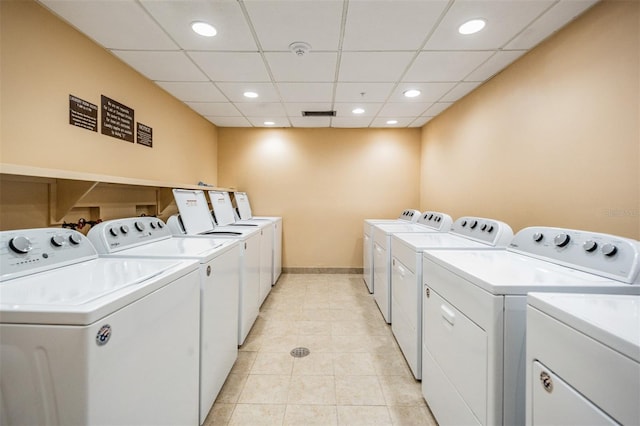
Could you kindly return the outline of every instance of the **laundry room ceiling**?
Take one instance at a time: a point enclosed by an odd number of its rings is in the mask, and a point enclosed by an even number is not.
[[[43,5],[214,124],[221,127],[420,127],[490,78],[597,2],[593,0],[202,0],[39,0]],[[472,19],[482,19],[487,25],[476,34],[464,35],[459,32],[460,25]],[[214,26],[218,33],[212,37],[199,36],[191,28],[193,22],[205,22]],[[335,111],[335,116],[303,116],[303,111]],[[416,97],[405,97],[405,92],[412,89],[421,91]],[[254,92],[258,97],[247,98],[245,92]]]

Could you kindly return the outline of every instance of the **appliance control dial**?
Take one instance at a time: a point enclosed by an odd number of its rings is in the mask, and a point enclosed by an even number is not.
[[[569,243],[571,239],[569,235],[565,233],[559,233],[554,239],[554,244],[558,247],[563,247],[567,245]]]
[[[482,231],[485,231],[487,228],[487,224],[483,224],[481,228]]]
[[[56,247],[61,247],[65,244],[65,240],[63,236],[61,235],[53,235],[50,240],[52,245]]]
[[[472,220],[469,225],[471,229],[475,229],[477,226],[478,222],[476,220]]]
[[[145,230],[145,226],[143,222],[137,221],[135,223],[135,228],[140,232],[144,231]]]
[[[610,257],[616,254],[617,252],[617,247],[613,244],[609,243],[602,245],[602,253],[606,256]]]
[[[150,226],[152,229],[156,229],[156,224],[154,222],[150,222]]]
[[[589,241],[585,241],[585,242],[583,245],[584,250],[588,252],[593,252],[597,249],[598,245],[595,241],[591,240],[587,240]]]
[[[69,242],[73,245],[79,245],[82,241],[81,236],[77,234],[73,234],[69,235]]]
[[[164,224],[160,221],[158,221],[157,224],[158,228],[160,229],[164,228]]]
[[[127,225],[124,225],[120,226],[120,231],[124,234],[126,235],[129,231],[129,227]]]
[[[494,226],[492,225],[488,225],[487,230],[488,234],[489,233],[493,232],[494,228]]]
[[[544,236],[542,233],[538,232],[535,232],[533,236],[533,240],[536,242],[541,242],[543,240]]]
[[[118,229],[114,227],[110,227],[112,228],[109,228],[109,234],[115,237],[116,236],[118,235]]]
[[[19,254],[25,254],[29,252],[32,248],[31,241],[27,237],[20,236],[12,238],[9,242],[9,247],[15,252]]]
[[[466,227],[467,223],[466,219],[465,221],[464,219],[461,223],[462,228],[463,227]]]

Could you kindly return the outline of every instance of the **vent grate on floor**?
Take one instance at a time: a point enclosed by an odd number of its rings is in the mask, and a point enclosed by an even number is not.
[[[308,348],[302,347],[297,347],[290,351],[291,356],[298,358],[301,358],[306,356],[310,354],[310,350]]]

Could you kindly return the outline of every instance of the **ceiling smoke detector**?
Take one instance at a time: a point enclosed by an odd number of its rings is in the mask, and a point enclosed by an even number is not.
[[[304,42],[294,42],[289,45],[289,49],[297,56],[301,57],[304,56],[310,51],[311,47],[308,43]]]

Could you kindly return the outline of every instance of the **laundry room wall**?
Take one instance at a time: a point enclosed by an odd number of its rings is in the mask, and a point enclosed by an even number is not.
[[[78,172],[191,184],[202,181],[216,185],[217,171],[217,130],[215,126],[122,62],[110,53],[65,23],[33,0],[0,1],[0,34],[2,54],[0,132],[1,163]],[[150,148],[79,128],[69,124],[69,95],[74,95],[99,107],[102,94],[135,110],[135,120],[153,128],[153,147]]]
[[[254,215],[283,216],[283,268],[295,269],[319,268],[323,270],[352,271],[362,267],[363,219],[368,218],[394,218],[405,208],[417,208],[419,199],[420,147],[420,129],[348,129],[328,128],[306,129],[258,129],[220,128],[218,135],[218,182],[220,186],[231,187],[248,193]]]
[[[534,225],[567,227],[616,234],[640,240],[640,1],[604,1],[599,4],[422,128],[421,209],[439,209],[454,216],[475,215],[503,219],[516,230]]]

